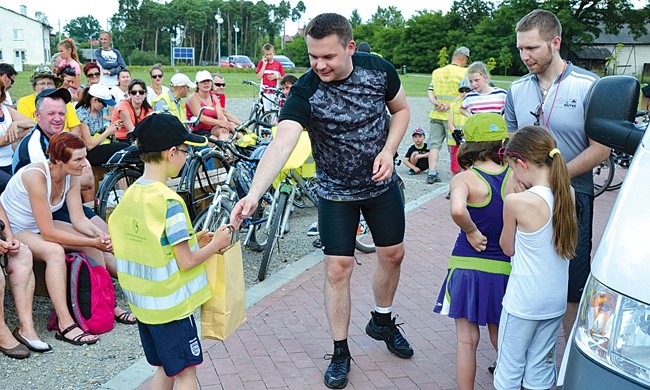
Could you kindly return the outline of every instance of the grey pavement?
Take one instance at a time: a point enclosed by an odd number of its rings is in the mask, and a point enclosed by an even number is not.
[[[456,389],[454,361],[456,345],[454,320],[432,312],[458,230],[450,217],[448,200],[444,197],[448,187],[443,185],[407,205],[406,252],[400,283],[393,306],[399,322],[404,322],[403,332],[416,351],[412,359],[400,359],[388,352],[384,344],[365,335],[364,329],[374,306],[371,287],[371,278],[376,256],[357,253],[358,263],[351,279],[352,305],[349,344],[354,359],[347,389]],[[247,290],[248,321],[224,342],[203,340],[204,362],[197,370],[200,389],[288,389],[323,388],[323,374],[329,363],[322,357],[333,349],[323,305],[324,268],[320,263],[323,255],[317,251]],[[101,389],[124,389],[149,388],[153,369],[142,359],[104,385]],[[492,389],[492,377],[486,370],[496,356],[489,342],[487,329],[483,328],[477,354],[476,389]],[[594,249],[598,243],[618,192],[609,192],[596,199],[594,222]],[[561,333],[558,344],[559,362],[564,348],[564,339]]]

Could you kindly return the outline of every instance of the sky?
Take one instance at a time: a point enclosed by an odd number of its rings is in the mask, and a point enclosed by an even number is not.
[[[106,28],[107,21],[118,9],[118,0],[102,0],[97,3],[93,1],[75,1],[73,6],[62,6],[60,2],[49,0],[2,0],[1,6],[20,13],[20,4],[27,6],[27,16],[34,17],[36,11],[41,11],[45,13],[55,32],[59,31],[59,20],[61,30],[69,20],[82,16],[93,15],[101,24],[102,28]],[[427,2],[412,0],[405,1],[389,0],[357,1],[343,0],[302,0],[306,7],[306,11],[301,24],[305,24],[308,20],[321,13],[328,12],[336,12],[348,17],[352,14],[353,10],[357,9],[364,22],[369,19],[378,7],[386,8],[390,6],[394,6],[401,11],[404,18],[408,19],[420,10],[427,9],[435,11],[441,10],[447,12],[454,0],[439,0]],[[287,22],[287,33],[292,34],[291,29],[295,30],[297,26]],[[270,4],[278,4],[281,0],[265,0]],[[298,0],[288,0],[294,7]],[[423,3],[429,3],[424,7]]]

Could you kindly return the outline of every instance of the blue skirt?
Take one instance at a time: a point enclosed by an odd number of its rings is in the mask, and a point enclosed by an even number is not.
[[[488,323],[499,324],[502,308],[502,301],[505,294],[508,279],[508,275],[497,274],[474,270],[455,268],[452,273],[449,269],[441,289],[433,312],[447,315],[452,318],[465,318],[470,322],[483,326]]]

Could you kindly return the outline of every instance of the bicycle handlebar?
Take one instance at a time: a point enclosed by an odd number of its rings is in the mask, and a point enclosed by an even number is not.
[[[245,84],[258,87],[260,91],[271,90],[276,95],[285,97],[284,96],[284,95],[281,89],[282,88],[266,86],[260,83],[257,83],[253,81],[247,80],[242,80],[242,83]]]
[[[234,156],[242,160],[253,163],[257,163],[259,160],[250,157],[242,154],[233,145],[233,137],[228,140],[221,140],[215,139],[211,137],[208,137],[208,141],[216,145],[222,149],[230,151]]]
[[[194,126],[198,125],[200,123],[200,119],[202,115],[205,110],[215,110],[215,108],[210,106],[203,106],[205,107],[201,107],[197,115],[196,116],[192,116],[189,120],[182,121],[183,124],[187,127],[188,125],[193,127]]]

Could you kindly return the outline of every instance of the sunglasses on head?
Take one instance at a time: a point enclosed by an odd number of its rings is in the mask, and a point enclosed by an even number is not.
[[[140,95],[145,95],[146,93],[146,91],[144,90],[130,90],[129,93],[130,95],[134,96],[139,94]]]
[[[524,160],[523,156],[520,153],[512,151],[508,151],[507,152],[506,147],[502,147],[498,150],[497,154],[499,158],[503,161],[504,161],[507,156],[509,156]]]
[[[217,87],[224,87],[227,85],[224,83],[215,83],[213,84]]]
[[[151,78],[163,78],[163,74],[154,74],[156,75],[151,75]]]

